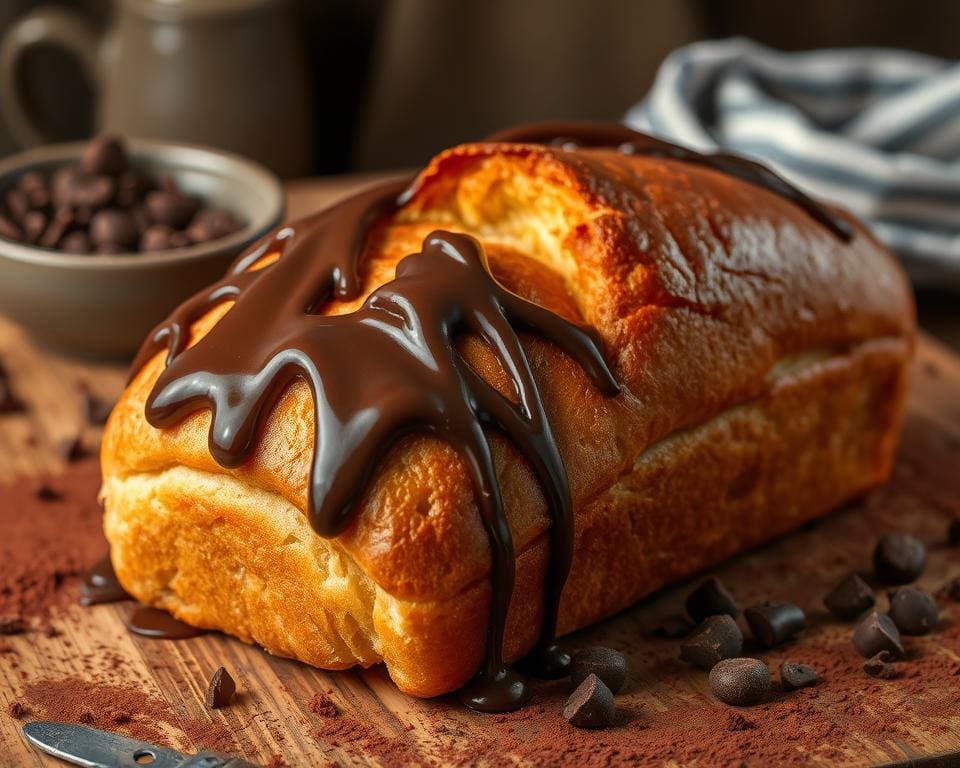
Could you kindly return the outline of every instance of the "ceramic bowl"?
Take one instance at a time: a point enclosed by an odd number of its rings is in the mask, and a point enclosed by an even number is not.
[[[132,166],[157,178],[170,175],[185,192],[202,198],[207,205],[230,210],[246,223],[242,229],[220,239],[173,250],[111,255],[76,255],[0,239],[0,313],[23,325],[38,342],[57,351],[88,358],[130,359],[151,329],[178,304],[204,286],[220,278],[236,255],[281,222],[284,212],[284,192],[280,181],[271,171],[242,157],[211,148],[152,140],[130,140],[125,143]],[[23,174],[36,169],[49,173],[61,165],[79,160],[85,143],[69,143],[36,148],[0,161],[0,196]]]

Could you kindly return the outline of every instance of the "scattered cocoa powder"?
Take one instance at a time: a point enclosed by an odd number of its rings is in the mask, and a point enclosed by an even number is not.
[[[115,684],[75,678],[39,680],[25,686],[22,695],[32,712],[40,718],[87,725],[91,727],[124,733],[132,737],[160,745],[171,746],[164,724],[182,731],[196,748],[234,755],[251,752],[251,745],[239,742],[236,733],[224,723],[212,720],[181,717],[164,701],[131,684]]]
[[[251,751],[250,745],[238,742],[238,735],[227,725],[221,722],[214,722],[196,719],[178,719],[175,724],[187,735],[189,740],[199,748],[205,749],[224,754],[245,754]]]
[[[311,699],[308,706],[311,712],[322,717],[336,717],[341,713],[330,697],[322,693],[317,693]]]
[[[107,546],[101,527],[102,511],[97,501],[100,479],[99,463],[94,458],[69,464],[63,474],[52,480],[14,483],[0,488],[0,580],[0,633],[10,634],[10,628],[49,627],[50,610],[77,603],[80,582],[88,567],[106,552]],[[50,490],[41,496],[37,492],[43,488]]]
[[[119,730],[135,738],[159,744],[167,743],[161,724],[171,719],[166,703],[131,685],[114,685],[74,678],[57,680],[44,680],[26,685],[23,696],[40,717],[61,722],[78,723],[101,729]]]
[[[360,757],[374,757],[384,765],[397,766],[422,764],[423,758],[405,738],[389,736],[383,732],[383,723],[374,723],[368,724],[350,716],[343,715],[332,718],[324,718],[314,736],[324,745],[341,748]]]

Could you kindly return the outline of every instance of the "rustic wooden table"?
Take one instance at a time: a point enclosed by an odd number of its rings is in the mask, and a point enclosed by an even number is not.
[[[705,675],[677,662],[675,641],[653,638],[645,632],[682,604],[683,587],[666,590],[635,608],[577,635],[574,644],[602,643],[625,650],[631,664],[631,681],[619,702],[625,721],[617,728],[597,734],[572,733],[558,714],[565,690],[555,683],[539,688],[534,706],[520,713],[493,718],[466,713],[448,700],[417,701],[398,693],[382,669],[330,674],[269,655],[216,633],[180,642],[147,640],[131,635],[123,626],[129,604],[73,608],[55,619],[59,633],[54,638],[34,633],[6,638],[13,652],[0,654],[0,765],[59,765],[26,746],[19,733],[20,718],[8,716],[8,707],[45,679],[80,679],[117,698],[134,685],[153,703],[150,710],[116,726],[129,733],[145,717],[168,744],[189,751],[212,745],[264,763],[281,754],[288,765],[442,764],[725,765],[732,747],[751,765],[797,764],[863,766],[960,748],[960,608],[947,607],[940,633],[910,642],[911,657],[901,682],[867,679],[849,642],[849,628],[832,623],[819,605],[822,593],[851,568],[867,568],[870,543],[880,530],[901,526],[936,544],[923,585],[932,589],[960,572],[960,553],[941,546],[948,517],[960,514],[960,358],[926,336],[919,345],[908,419],[895,475],[887,487],[818,524],[722,566],[717,571],[744,603],[771,597],[794,600],[808,610],[812,626],[798,643],[761,655],[774,669],[785,656],[820,664],[825,681],[815,689],[773,699],[736,717],[708,696]],[[96,429],[86,425],[77,402],[78,382],[110,400],[122,389],[124,372],[120,367],[77,362],[37,349],[20,329],[0,317],[0,354],[30,410],[26,415],[0,419],[0,480],[63,471],[55,446],[83,429],[89,442],[97,441]],[[292,182],[289,186],[289,217],[298,217],[373,179]],[[204,707],[203,694],[211,672],[222,663],[237,677],[241,695],[232,706],[211,712]],[[34,707],[36,717],[74,717],[66,704]],[[309,702],[317,692],[330,696],[338,715]]]

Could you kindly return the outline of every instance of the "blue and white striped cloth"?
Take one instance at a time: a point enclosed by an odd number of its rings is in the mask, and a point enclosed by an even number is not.
[[[901,256],[915,282],[960,288],[960,64],[913,53],[881,49],[825,50],[799,54],[783,54],[742,38],[698,43],[678,50],[664,61],[648,97],[629,111],[624,121],[630,126],[700,150],[722,148],[758,158],[813,196],[838,202],[871,224],[876,234]]]

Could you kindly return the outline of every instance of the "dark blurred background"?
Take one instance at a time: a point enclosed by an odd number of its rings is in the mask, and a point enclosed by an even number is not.
[[[56,6],[81,18],[97,41],[101,72],[94,76],[61,46],[30,44],[16,66],[14,92],[32,122],[42,126],[40,141],[85,137],[99,126],[126,119],[138,134],[214,143],[252,155],[287,177],[415,167],[440,148],[522,121],[565,118],[615,120],[644,95],[663,57],[677,47],[699,39],[743,35],[784,50],[856,46],[886,46],[911,49],[953,59],[960,58],[960,3],[955,0],[807,0],[798,3],[772,0],[483,0],[23,0],[0,0],[0,34],[41,6]],[[137,56],[167,55],[170,66],[156,66],[168,76],[153,85],[131,61],[131,44]],[[956,314],[956,298],[932,298],[922,304],[923,321],[936,326],[940,314]],[[248,69],[231,64],[217,81],[198,77],[224,59],[223,50],[236,50]],[[253,34],[231,24],[233,17],[266,10],[275,15],[277,24],[256,21]],[[17,132],[0,117],[0,157],[18,149]],[[280,64],[281,51],[304,77],[293,77]],[[130,30],[139,23],[144,36]],[[177,74],[175,63],[188,61]]]
[[[663,57],[675,47],[703,38],[745,35],[784,50],[798,50],[834,46],[894,46],[960,59],[960,2],[947,0],[806,0],[797,3],[766,0],[488,0],[481,2],[440,0],[290,0],[289,7],[302,43],[314,118],[312,163],[292,170],[297,175],[415,166],[441,147],[477,137],[516,122],[553,118],[616,119],[647,90]],[[21,64],[22,91],[34,112],[42,114],[49,140],[87,136],[94,127],[94,87],[69,55],[51,46],[37,46]],[[130,6],[148,13],[150,4],[188,7],[217,4],[211,0],[1,0],[0,33],[35,7],[54,5],[79,13],[98,29],[104,29],[117,9]],[[0,124],[0,155],[13,151],[16,145],[7,128]],[[249,121],[268,119],[269,105],[250,105]],[[284,126],[276,126],[277,141],[282,141]],[[240,96],[245,83],[233,84]],[[257,57],[255,46],[246,54]]]

